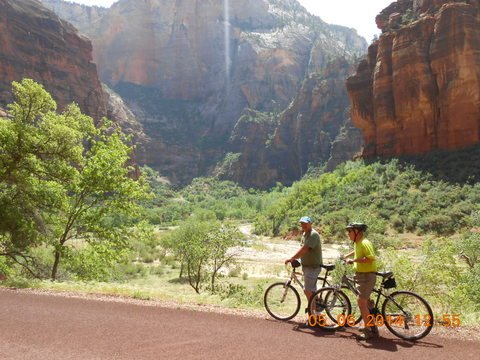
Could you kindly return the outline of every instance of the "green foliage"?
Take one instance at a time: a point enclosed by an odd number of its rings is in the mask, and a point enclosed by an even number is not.
[[[234,306],[248,306],[257,307],[262,305],[263,296],[265,284],[258,284],[252,289],[251,289],[244,285],[228,283],[229,284],[221,284],[217,289],[218,294],[222,300],[227,301]]]
[[[126,263],[128,258],[126,250],[122,251],[116,249],[117,245],[113,242],[103,241],[93,243],[81,249],[70,249],[64,252],[65,260],[65,269],[74,274],[76,279],[88,281],[96,280],[101,281],[108,281],[112,279],[112,271],[118,263]]]
[[[204,221],[225,220],[250,220],[255,218],[256,214],[264,209],[265,203],[261,193],[254,190],[247,191],[231,181],[221,181],[215,178],[195,178],[190,185],[178,191],[173,190],[165,185],[159,190],[152,176],[148,176],[147,180],[152,187],[156,196],[144,204],[142,217],[152,224],[167,225],[175,225],[192,215]]]
[[[448,313],[462,314],[463,318],[479,312],[479,299],[480,280],[477,263],[471,268],[466,269],[460,260],[459,256],[462,252],[463,245],[452,239],[437,238],[435,239],[428,239],[424,242],[420,253],[416,254],[401,253],[395,248],[383,253],[381,268],[387,270],[393,270],[397,281],[398,288],[414,291],[426,298],[432,306],[435,314]]]
[[[433,180],[431,175],[417,171],[411,166],[401,165],[398,161],[394,160],[384,164],[380,163],[365,164],[361,161],[344,163],[331,173],[321,173],[318,177],[310,176],[295,183],[291,187],[280,191],[273,190],[263,198],[267,209],[259,214],[255,221],[256,232],[268,235],[276,235],[288,232],[293,227],[297,227],[298,217],[308,213],[321,228],[326,241],[337,241],[345,237],[344,226],[351,221],[360,221],[369,224],[369,234],[375,234],[379,240],[392,230],[401,233],[405,231],[427,234],[447,235],[458,232],[471,226],[474,221],[473,217],[477,210],[480,197],[479,185],[459,185]]]
[[[8,106],[8,118],[0,120],[0,224],[0,247],[4,256],[25,267],[32,275],[41,276],[35,269],[34,249],[44,246],[53,248],[54,254],[50,278],[56,279],[61,259],[68,255],[71,261],[70,269],[78,269],[81,277],[87,276],[84,268],[72,260],[74,255],[93,266],[100,256],[108,265],[118,260],[118,256],[128,247],[127,229],[138,209],[138,201],[147,198],[147,188],[142,180],[131,179],[132,169],[127,165],[132,148],[127,137],[111,122],[104,118],[95,128],[92,118],[82,114],[77,105],[71,104],[62,114],[57,114],[55,102],[42,86],[29,79],[25,79],[20,83],[13,82],[14,102]],[[83,242],[88,248],[79,250],[68,247],[72,240]],[[103,276],[99,269],[93,269],[92,274]],[[116,223],[110,219],[121,219],[121,223]]]
[[[240,241],[241,237],[237,229],[227,225],[221,225],[216,222],[206,222],[195,219],[189,219],[165,239],[164,246],[174,252],[177,258],[182,264],[182,268],[186,273],[190,284],[198,294],[199,293],[203,282],[210,278],[212,291],[215,291],[215,280],[221,267],[226,266],[234,262],[235,258],[238,254],[234,251],[228,252],[230,248],[241,245]]]

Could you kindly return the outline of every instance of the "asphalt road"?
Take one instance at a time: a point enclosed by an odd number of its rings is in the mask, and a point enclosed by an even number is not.
[[[31,359],[54,360],[80,359],[84,360],[99,359],[227,359],[298,359],[317,358],[323,360],[345,358],[365,359],[369,356],[373,359],[480,359],[480,343],[430,335],[420,341],[413,343],[395,338],[385,330],[381,328],[381,337],[367,342],[356,341],[357,329],[351,329],[330,333],[319,330],[299,329],[296,323],[282,323],[277,321],[203,312],[164,308],[157,306],[143,306],[135,304],[87,299],[71,298],[4,289],[0,289],[0,359]]]

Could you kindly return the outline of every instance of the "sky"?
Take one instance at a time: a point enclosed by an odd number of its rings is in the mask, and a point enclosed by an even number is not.
[[[363,36],[370,43],[375,34],[379,33],[375,23],[375,16],[383,9],[396,0],[368,0],[364,1],[358,0],[297,0],[310,12],[318,16],[327,23],[341,25],[356,29],[359,35]],[[108,7],[118,0],[70,0],[68,1],[90,5],[95,5]]]

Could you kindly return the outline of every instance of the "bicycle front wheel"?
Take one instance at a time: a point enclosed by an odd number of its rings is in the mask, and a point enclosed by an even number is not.
[[[346,325],[348,316],[351,314],[351,304],[349,299],[342,291],[332,287],[326,287],[320,289],[312,295],[308,305],[309,321],[311,325],[315,324],[323,329],[333,331]]]
[[[297,315],[300,309],[301,302],[300,297],[296,289],[289,284],[278,282],[280,283],[275,283],[268,287],[264,295],[264,305],[268,313],[275,319],[285,321],[292,319]]]
[[[342,284],[341,288],[342,290],[349,299],[351,306],[351,314],[352,316],[355,320],[354,324],[348,323],[345,325],[349,326],[353,326],[359,324],[362,320],[360,309],[359,310],[357,299],[357,294],[354,292],[348,287]]]
[[[382,308],[382,313],[385,326],[395,335],[400,338],[408,340],[417,340],[422,338],[429,334],[433,326],[434,319],[432,310],[428,303],[420,296],[412,292],[406,291],[397,291],[388,296],[384,302]]]

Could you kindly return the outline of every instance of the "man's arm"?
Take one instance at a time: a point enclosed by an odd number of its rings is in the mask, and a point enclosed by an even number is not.
[[[303,247],[299,249],[295,255],[291,258],[285,261],[285,264],[301,257],[307,253],[309,250],[310,252],[310,248],[308,245],[304,245]]]
[[[371,259],[365,256],[357,259],[349,259],[348,258],[347,263],[351,264],[355,262],[360,263],[371,263],[375,260],[373,259]]]

